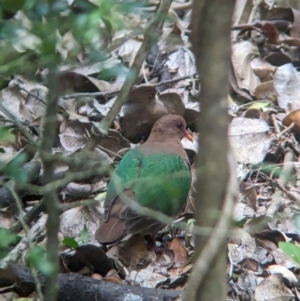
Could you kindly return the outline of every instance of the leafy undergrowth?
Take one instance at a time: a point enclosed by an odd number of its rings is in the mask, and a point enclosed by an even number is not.
[[[58,189],[62,210],[60,232],[60,273],[72,272],[108,281],[155,288],[184,289],[193,261],[194,239],[192,235],[194,202],[192,186],[185,210],[177,220],[187,222],[187,230],[177,230],[175,224],[167,227],[157,235],[157,252],[148,251],[144,238],[128,237],[118,245],[106,248],[99,245],[94,236],[104,211],[103,202],[110,171],[127,151],[146,140],[153,124],[159,117],[174,112],[185,117],[195,142],[182,141],[192,164],[193,184],[196,173],[193,162],[198,149],[198,136],[195,123],[200,116],[197,95],[201,92],[190,42],[190,28],[191,8],[185,1],[173,1],[159,41],[152,49],[139,73],[138,80],[106,136],[93,134],[93,125],[107,115],[143,41],[143,37],[132,29],[137,26],[144,27],[150,10],[144,8],[122,15],[127,28],[110,32],[104,24],[97,24],[103,32],[108,31],[107,41],[96,41],[100,43],[109,43],[108,52],[100,61],[90,63],[83,51],[77,55],[77,64],[70,66],[67,59],[78,45],[71,30],[60,35],[60,46],[56,48],[62,58],[59,76],[59,111],[56,125],[57,137],[52,154],[57,182],[49,188]],[[234,300],[282,300],[299,299],[300,241],[299,175],[300,135],[300,77],[298,71],[300,64],[300,6],[282,6],[263,1],[254,6],[248,1],[237,1],[232,34],[232,71],[229,78],[231,87],[228,103],[230,119],[229,137],[238,165],[238,178],[240,182],[240,196],[233,214],[233,227],[228,240],[228,298]],[[35,149],[40,137],[40,124],[44,114],[47,94],[47,72],[37,70],[34,79],[24,74],[2,79],[0,97],[1,123],[0,138],[1,183],[0,196],[0,257],[17,262],[23,262],[46,273],[50,267],[44,259],[45,233],[45,215],[38,213],[30,223],[30,236],[34,243],[28,250],[27,239],[29,230],[7,232],[17,221],[20,213],[7,187],[14,190],[20,199],[20,204],[25,215],[41,202],[44,191],[40,176],[43,172]],[[12,45],[13,52],[20,54],[29,51],[38,40],[31,38],[23,45],[18,38]],[[30,22],[20,11],[7,19]],[[94,150],[86,149],[87,142],[92,139],[96,146]]]

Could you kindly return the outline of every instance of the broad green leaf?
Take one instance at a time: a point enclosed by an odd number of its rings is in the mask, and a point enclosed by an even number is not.
[[[79,245],[77,241],[73,238],[69,237],[65,237],[62,242],[64,245],[70,248],[71,248],[75,249],[79,247]]]
[[[292,258],[299,264],[300,264],[300,247],[299,247],[292,243],[286,242],[279,242],[279,248],[286,254]]]

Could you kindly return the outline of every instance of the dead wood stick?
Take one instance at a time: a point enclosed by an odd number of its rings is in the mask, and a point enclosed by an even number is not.
[[[94,279],[74,273],[67,274],[59,274],[59,286],[58,301],[74,300],[79,301],[86,301],[90,300],[107,301],[111,300],[120,301],[128,300],[161,301],[174,300],[180,296],[182,292],[179,290],[170,290],[147,288],[140,287],[123,284],[118,284]],[[28,268],[18,264],[13,264],[5,269],[0,270],[0,287],[8,286],[12,286],[12,290],[17,288],[17,293],[21,296],[27,296],[35,289],[35,282]],[[40,281],[45,285],[45,278],[40,275]]]

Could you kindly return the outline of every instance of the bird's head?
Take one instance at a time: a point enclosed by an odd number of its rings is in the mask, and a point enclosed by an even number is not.
[[[169,115],[166,115],[157,120],[154,125],[151,132],[151,135],[159,135],[168,137],[175,137],[179,139],[180,140],[184,137],[185,137],[191,141],[193,141],[193,137],[192,136],[186,129],[186,123],[182,116],[176,115],[171,115],[173,114]]]

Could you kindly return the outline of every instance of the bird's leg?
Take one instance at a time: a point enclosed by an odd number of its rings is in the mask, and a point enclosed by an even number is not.
[[[156,244],[156,234],[151,234],[153,235],[147,235],[145,236],[147,248],[149,252],[150,251],[157,253],[161,253],[165,248],[165,246],[160,246],[159,248]]]

